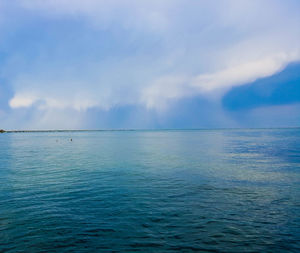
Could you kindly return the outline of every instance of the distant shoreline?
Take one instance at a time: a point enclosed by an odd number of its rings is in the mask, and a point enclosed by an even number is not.
[[[200,131],[204,131],[231,130],[262,130],[283,129],[300,129],[300,125],[299,127],[274,127],[254,128],[199,128],[195,128],[187,129],[189,128],[183,129],[95,129],[87,130],[89,129],[79,130],[74,129],[64,130],[6,130],[0,129],[0,133],[45,133],[50,132],[48,133],[55,132],[107,132],[128,131]]]

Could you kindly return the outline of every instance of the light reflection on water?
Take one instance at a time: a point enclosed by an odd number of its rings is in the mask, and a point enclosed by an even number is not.
[[[246,130],[155,131],[132,131],[24,133],[8,133],[0,135],[0,252],[14,252],[18,251],[33,252],[51,252],[55,251],[68,252],[115,251],[168,252],[210,250],[238,252],[245,251],[286,251],[295,252],[300,249],[299,237],[300,213],[299,193],[300,145],[300,129],[252,129]]]

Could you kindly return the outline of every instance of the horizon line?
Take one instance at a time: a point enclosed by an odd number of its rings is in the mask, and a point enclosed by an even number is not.
[[[187,131],[208,130],[241,130],[254,129],[252,130],[259,129],[295,129],[300,128],[300,126],[295,126],[293,127],[241,127],[219,128],[159,128],[137,129],[133,128],[107,129],[49,129],[41,130],[43,129],[15,130],[8,130],[0,129],[0,133],[21,133],[40,132],[82,132],[113,131],[177,131],[181,130],[182,131],[186,130]]]

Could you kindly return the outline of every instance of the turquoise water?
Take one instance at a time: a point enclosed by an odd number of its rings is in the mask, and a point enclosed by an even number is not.
[[[300,129],[258,129],[250,130],[149,131],[54,132],[44,133],[0,133],[0,252],[183,252],[204,251],[215,252],[300,252]]]

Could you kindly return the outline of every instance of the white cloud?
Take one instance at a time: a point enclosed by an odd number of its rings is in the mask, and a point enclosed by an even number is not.
[[[18,108],[25,107],[29,107],[33,105],[36,101],[36,97],[35,97],[30,94],[16,94],[9,102],[10,107],[15,109]]]
[[[89,108],[94,107],[100,107],[104,108],[105,106],[96,101],[97,100],[90,99],[84,96],[75,96],[71,98],[70,97],[64,98],[63,97],[59,98],[55,98],[50,96],[46,94],[42,94],[36,95],[28,94],[16,93],[12,99],[9,102],[10,107],[14,109],[21,108],[27,108],[35,105],[38,109],[43,110],[50,108],[55,109],[74,109],[78,111],[84,111]]]
[[[230,88],[252,82],[259,78],[267,77],[281,70],[289,63],[299,59],[300,55],[299,52],[295,52],[289,55],[282,53],[255,61],[245,62],[238,65],[229,67],[213,73],[203,74],[195,76],[190,76],[186,77],[182,76],[164,76],[159,78],[143,91],[142,101],[145,101],[148,108],[154,108],[159,109],[165,107],[168,100],[176,99],[187,96],[191,96],[199,94],[209,96],[215,99],[221,96]]]
[[[93,107],[98,107],[106,110],[116,105],[141,104],[151,108],[161,109],[167,106],[169,100],[190,96],[201,95],[213,97],[220,96],[231,87],[251,82],[259,78],[270,76],[279,71],[291,62],[300,60],[300,21],[299,12],[300,6],[296,1],[260,0],[229,0],[203,1],[189,0],[185,1],[173,0],[160,1],[118,0],[107,1],[101,0],[18,0],[16,6],[29,15],[38,15],[42,19],[74,22],[74,26],[86,22],[86,29],[95,34],[95,38],[85,41],[81,29],[75,37],[80,42],[78,48],[87,51],[90,57],[82,57],[79,50],[75,65],[70,58],[67,66],[56,66],[55,62],[66,60],[61,52],[68,51],[72,45],[64,45],[64,36],[52,47],[56,48],[50,54],[47,47],[43,48],[45,41],[38,43],[41,47],[38,57],[32,59],[19,53],[17,59],[24,57],[34,70],[29,74],[12,62],[11,67],[7,67],[9,73],[13,72],[12,84],[16,93],[10,101],[10,107],[15,108],[35,106],[42,110],[54,109],[63,110],[71,108],[80,111]],[[97,49],[102,50],[100,44],[107,39],[107,45],[113,45],[108,50],[112,57],[97,57]],[[97,35],[105,30],[105,35]],[[107,33],[113,37],[106,39]],[[12,59],[17,56],[12,52]]]
[[[221,89],[221,90],[233,87],[239,85],[252,82],[259,78],[268,77],[281,70],[289,63],[299,59],[300,55],[300,52],[295,52],[291,54],[281,53],[254,61],[247,62],[221,70],[221,71],[210,74],[203,74],[198,76],[191,82],[193,86],[197,87],[200,92],[207,93],[217,90]]]

